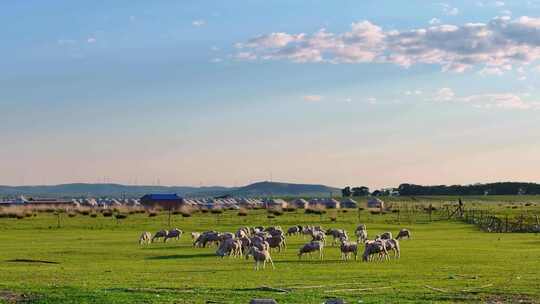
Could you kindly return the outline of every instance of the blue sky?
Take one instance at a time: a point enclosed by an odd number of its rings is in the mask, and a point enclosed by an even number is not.
[[[51,184],[67,182],[114,182],[135,184],[236,185],[267,179],[296,182],[323,183],[336,186],[351,185],[387,186],[407,182],[430,184],[483,182],[505,180],[540,181],[540,167],[537,156],[540,151],[540,97],[538,92],[540,61],[540,1],[195,1],[13,1],[0,3],[0,105],[1,113],[0,184]]]

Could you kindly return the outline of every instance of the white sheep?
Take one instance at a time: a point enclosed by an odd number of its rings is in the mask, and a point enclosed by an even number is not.
[[[141,245],[146,244],[150,244],[152,237],[152,236],[150,232],[143,232],[140,237],[139,240],[139,244]]]

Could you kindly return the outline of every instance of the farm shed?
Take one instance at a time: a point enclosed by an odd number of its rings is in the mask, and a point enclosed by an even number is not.
[[[95,199],[91,198],[87,199],[84,199],[81,205],[83,206],[90,207],[98,207],[98,203]]]
[[[140,200],[141,204],[146,208],[154,208],[159,207],[165,209],[175,209],[181,206],[184,202],[183,198],[180,197],[176,194],[148,194],[143,196]]]
[[[328,199],[324,201],[324,205],[329,209],[340,209],[341,205],[342,204],[338,201],[334,199]]]
[[[350,198],[347,198],[341,201],[341,207],[344,208],[349,208],[353,209],[358,208],[358,203],[354,200]]]
[[[384,203],[383,201],[379,199],[374,197],[370,197],[369,199],[368,197],[367,206],[369,208],[380,208],[380,209],[384,208]]]
[[[296,199],[291,204],[297,208],[304,209],[309,208],[309,202],[304,199],[300,198]]]
[[[28,206],[35,206],[52,207],[63,208],[76,207],[75,203],[71,200],[49,199],[51,198],[30,198],[24,200],[23,205]]]
[[[264,201],[264,204],[265,208],[287,208],[288,204],[285,200],[281,199],[268,199]]]

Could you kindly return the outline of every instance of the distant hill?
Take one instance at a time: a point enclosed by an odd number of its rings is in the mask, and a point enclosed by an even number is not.
[[[29,196],[54,197],[120,197],[124,196],[129,198],[141,196],[148,193],[175,193],[185,197],[207,197],[223,195],[244,196],[327,196],[330,192],[335,193],[339,193],[339,189],[321,185],[298,184],[271,182],[261,182],[241,187],[223,187],[219,186],[207,187],[163,186],[143,186],[112,184],[98,184],[78,183],[55,185],[29,186],[4,186],[0,185],[0,197],[24,195]]]
[[[246,196],[268,196],[272,195],[277,196],[328,196],[330,193],[335,194],[341,193],[339,189],[322,185],[304,184],[298,184],[274,182],[264,181],[266,182],[260,182],[241,187],[235,190],[231,191],[231,195]]]
[[[71,184],[52,185],[38,186],[0,186],[0,196],[26,195],[31,196],[58,197],[100,197],[109,196],[120,197],[125,195],[127,197],[139,197],[149,193],[176,193],[182,196],[190,194],[205,193],[220,193],[230,191],[232,188],[220,187],[195,187],[173,186],[141,186],[114,184],[98,184],[75,183]]]

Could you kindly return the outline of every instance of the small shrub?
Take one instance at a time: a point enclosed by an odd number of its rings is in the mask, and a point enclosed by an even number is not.
[[[201,210],[199,210],[203,213],[207,213],[210,211],[206,208],[201,208]]]
[[[76,216],[77,214],[74,212],[69,212],[68,215],[68,217],[72,218]]]
[[[126,214],[125,214],[120,213],[115,215],[116,219],[125,219],[129,216]]]
[[[95,218],[97,217],[97,213],[92,213],[91,212],[90,217]]]
[[[275,208],[277,209],[272,209],[268,211],[271,214],[275,216],[280,216],[284,214],[283,210],[281,209],[279,209]]]
[[[102,213],[103,216],[106,217],[111,217],[113,214],[114,213],[110,210],[103,210]]]
[[[188,213],[181,213],[182,217],[187,218],[192,216],[192,214]]]
[[[213,208],[210,212],[213,214],[221,214],[223,213],[223,209],[219,208]]]
[[[23,219],[26,217],[22,214],[17,214],[16,217],[18,219]]]
[[[91,212],[88,210],[82,210],[81,209],[80,214],[86,216],[90,215]]]
[[[341,212],[343,213],[347,213],[348,211],[348,209],[342,209]]]
[[[154,211],[150,211],[148,214],[149,217],[155,217],[159,214],[158,213]]]
[[[270,214],[266,216],[268,217],[266,218],[270,219],[274,219],[276,217],[272,214]]]

